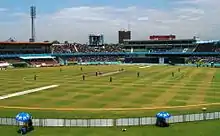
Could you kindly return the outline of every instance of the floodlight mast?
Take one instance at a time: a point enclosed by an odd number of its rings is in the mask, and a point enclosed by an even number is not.
[[[36,39],[35,34],[35,25],[36,11],[36,7],[35,6],[31,6],[30,9],[31,23],[31,35],[30,42],[35,42],[35,37]]]

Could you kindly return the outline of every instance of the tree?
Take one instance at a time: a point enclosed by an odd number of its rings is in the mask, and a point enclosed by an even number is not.
[[[51,43],[54,44],[59,44],[61,43],[57,40],[55,40]]]
[[[64,41],[65,44],[68,44],[68,41]]]

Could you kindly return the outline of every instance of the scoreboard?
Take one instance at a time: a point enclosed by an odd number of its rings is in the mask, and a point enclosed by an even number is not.
[[[103,46],[104,44],[104,35],[100,34],[90,34],[89,37],[89,46]]]

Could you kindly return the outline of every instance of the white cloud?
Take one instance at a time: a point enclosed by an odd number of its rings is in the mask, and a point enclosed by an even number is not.
[[[0,12],[4,12],[9,10],[5,8],[0,8]]]
[[[190,14],[194,14],[203,15],[204,14],[204,10],[196,8],[178,8],[176,9],[175,10],[175,11],[181,14],[181,13],[184,14],[189,13]]]
[[[190,38],[197,34],[202,39],[220,39],[220,24],[220,20],[217,15],[220,14],[220,10],[217,6],[220,4],[219,0],[180,0],[175,3],[173,7],[165,10],[159,9],[150,9],[132,6],[127,8],[103,7],[78,7],[66,8],[50,14],[42,14],[37,16],[36,23],[36,31],[37,39],[42,41],[45,40],[52,40],[57,39],[62,41],[67,40],[72,41],[87,42],[88,34],[93,33],[103,33],[105,37],[106,42],[117,42],[117,31],[128,27],[129,23],[131,27],[133,39],[147,39],[148,36],[152,34],[176,34],[178,38]],[[28,40],[30,33],[30,18],[28,13],[12,13],[11,15],[17,20],[12,23],[0,23],[0,29],[4,31],[4,33],[0,33],[0,39],[3,40],[8,39],[8,37],[15,37],[20,40]],[[191,6],[186,5],[191,3]]]
[[[138,20],[141,21],[147,21],[148,19],[148,17],[139,17]]]
[[[23,17],[27,17],[28,15],[28,14],[21,12],[15,12],[17,13],[12,13],[11,16]]]
[[[177,1],[173,3],[178,4],[197,4],[201,2],[201,1],[205,1],[203,0],[177,0]]]

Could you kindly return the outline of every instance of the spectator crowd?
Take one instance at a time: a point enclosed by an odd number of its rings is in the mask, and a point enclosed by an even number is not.
[[[111,44],[105,45],[98,47],[92,47],[86,44],[74,43],[66,43],[64,44],[53,44],[51,48],[53,54],[54,53],[83,53],[100,52],[104,53],[117,52],[124,52],[123,46],[119,45]],[[208,43],[210,44],[199,44],[199,45],[195,47],[185,48],[153,48],[149,50],[144,49],[140,49],[145,51],[154,52],[190,52],[195,50],[195,52],[220,52],[220,48],[219,44],[218,46],[214,44]],[[113,62],[117,61],[122,60],[122,57],[117,55],[113,55],[109,56],[105,55],[107,56],[88,56],[72,57],[68,59],[68,61],[87,62],[98,62],[96,61],[105,62]],[[188,57],[188,61],[193,63],[194,62],[203,61],[201,62],[208,63],[212,62],[216,63],[220,63],[220,57],[201,57],[193,56],[189,58]],[[33,60],[28,63],[30,63],[34,65],[42,64],[55,65],[59,62],[57,62],[53,60],[39,60],[33,61]],[[12,58],[11,60],[7,60],[7,62],[18,62],[21,60],[19,59]],[[138,51],[138,49],[134,49],[134,51]],[[32,53],[36,53],[33,49]],[[6,61],[4,60],[0,60],[1,61]]]
[[[78,52],[82,53],[97,52],[121,52],[123,51],[122,46],[116,45],[106,45],[99,47],[91,47],[85,44],[73,43],[71,44],[54,44],[52,47],[52,52],[55,53],[73,53]]]
[[[34,59],[26,61],[28,63],[32,65],[33,66],[59,66],[59,64],[56,60],[52,59]]]
[[[106,45],[98,47],[92,47],[85,44],[71,43],[73,44],[54,44],[52,47],[52,52],[55,53],[84,53],[97,52],[101,52],[105,53],[110,52],[123,52],[123,50],[122,46],[116,45]],[[121,57],[119,56],[81,56],[79,57],[72,57],[67,60],[69,61],[86,62],[112,62],[119,61]]]
[[[187,62],[194,63],[200,62],[203,63],[209,63],[213,62],[216,63],[220,63],[220,57],[207,57],[203,56],[205,57],[191,56],[193,57],[189,57],[187,61]]]
[[[82,62],[114,62],[119,61],[121,57],[119,56],[85,56],[81,57],[75,57],[75,61]]]

